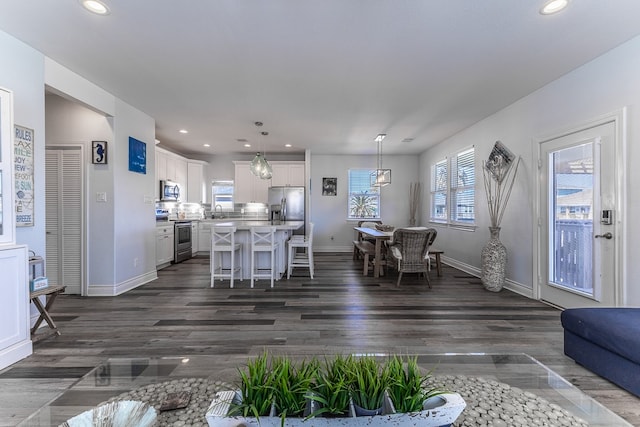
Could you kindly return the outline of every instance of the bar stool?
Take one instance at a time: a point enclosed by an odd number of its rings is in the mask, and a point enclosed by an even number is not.
[[[237,271],[242,282],[242,243],[235,243],[235,237],[236,227],[225,227],[212,225],[211,230],[211,243],[210,262],[211,286],[213,289],[215,279],[220,277],[220,280],[227,278],[230,279],[230,288],[233,288],[235,274]],[[230,263],[229,267],[224,267],[223,260],[223,256],[226,251],[230,254]],[[236,251],[238,254],[238,264],[236,264]],[[216,253],[219,257],[219,262],[216,263]]]
[[[260,278],[270,278],[271,282],[271,286],[273,289],[276,273],[276,252],[278,245],[275,241],[275,237],[276,227],[270,226],[262,226],[260,227],[251,227],[251,288],[254,288],[254,280]],[[259,267],[256,257],[256,253],[270,253],[270,268],[264,267]]]
[[[294,235],[288,242],[288,262],[287,279],[289,279],[293,268],[298,267],[308,268],[311,279],[313,279],[314,273],[313,248],[312,250],[314,224],[309,222],[309,232],[307,236],[300,236]],[[299,248],[303,249],[302,251],[298,251]]]

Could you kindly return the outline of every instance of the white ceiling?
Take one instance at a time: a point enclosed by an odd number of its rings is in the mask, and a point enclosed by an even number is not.
[[[186,155],[266,150],[270,153],[311,149],[314,154],[360,154],[376,152],[375,135],[386,132],[383,153],[418,153],[486,117],[640,33],[640,0],[572,0],[569,8],[554,16],[539,15],[542,0],[106,0],[112,14],[102,17],[86,12],[76,0],[0,0],[0,28],[156,119],[156,135],[162,144]],[[247,139],[254,148],[244,149],[239,138]],[[265,122],[261,129],[253,125],[255,121]],[[182,128],[189,130],[187,136],[177,132]]]

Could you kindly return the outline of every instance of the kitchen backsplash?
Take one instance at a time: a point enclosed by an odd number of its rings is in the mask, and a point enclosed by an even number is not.
[[[267,220],[269,217],[267,204],[257,203],[235,204],[233,211],[227,210],[223,212],[218,208],[218,212],[213,212],[210,204],[187,203],[175,202],[156,202],[156,209],[166,209],[169,214],[168,216],[169,220],[196,220],[216,218],[225,218],[255,220]]]

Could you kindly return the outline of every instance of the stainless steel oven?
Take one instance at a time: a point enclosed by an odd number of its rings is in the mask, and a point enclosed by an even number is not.
[[[174,263],[178,263],[183,261],[192,257],[192,234],[191,221],[175,221],[175,232],[174,237],[175,244],[174,259]]]

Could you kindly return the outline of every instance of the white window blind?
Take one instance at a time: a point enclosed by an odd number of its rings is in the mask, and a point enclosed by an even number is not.
[[[437,162],[432,166],[431,179],[431,210],[430,215],[432,221],[463,225],[472,225],[475,221],[475,149],[471,147],[455,154],[448,159],[444,159]]]
[[[348,205],[348,219],[380,219],[380,193],[378,187],[372,187],[370,183],[370,176],[373,171],[369,169],[350,169],[348,172],[349,179],[348,188],[349,186]]]
[[[448,187],[447,170],[447,160],[444,159],[432,166],[432,178],[431,201],[431,216],[432,220],[441,221],[447,221],[447,191]]]
[[[456,154],[452,159],[451,164],[451,189],[450,193],[451,197],[451,216],[450,220],[454,222],[473,223],[475,219],[475,176],[474,153],[474,148]]]

